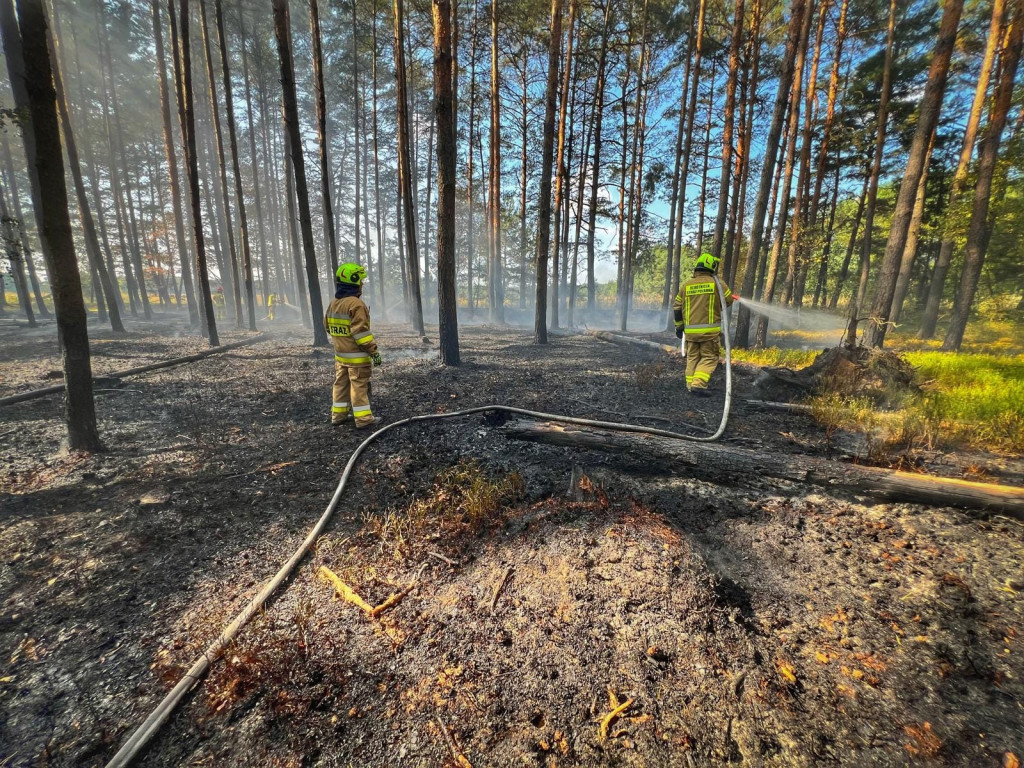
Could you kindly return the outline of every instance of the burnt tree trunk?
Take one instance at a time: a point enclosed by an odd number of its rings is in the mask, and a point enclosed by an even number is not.
[[[404,0],[394,0],[394,52],[396,68],[396,87],[398,128],[399,182],[404,229],[410,316],[414,329],[422,335],[424,329],[421,293],[420,289],[415,214],[412,185],[411,168],[406,61],[404,34]]]
[[[183,137],[185,149],[187,177],[191,210],[197,274],[205,321],[206,334],[211,346],[219,346],[214,308],[211,295],[202,217],[195,121],[195,102],[192,84],[192,67],[189,28],[189,0],[183,0],[180,15],[180,81],[177,88],[181,105]],[[174,11],[173,0],[169,0],[172,16]]]
[[[543,129],[538,221],[538,234],[536,276],[535,323],[535,343],[548,344],[547,315],[547,284],[551,229],[551,178],[554,159],[555,115],[561,33],[562,0],[552,0],[550,40],[548,54],[548,68],[545,95],[545,115]]]
[[[437,130],[438,208],[437,241],[438,250],[437,265],[440,358],[443,365],[456,366],[460,364],[458,335],[455,253],[456,119],[453,92],[451,13],[449,0],[432,0],[434,38],[434,102]]]
[[[152,13],[160,95],[162,125],[166,157],[168,166],[168,176],[171,189],[172,213],[174,220],[176,242],[191,326],[197,325],[199,316],[194,286],[190,268],[181,197],[181,193],[170,111],[170,102],[165,65],[166,57],[164,49],[159,0],[152,0]]]
[[[66,388],[65,414],[70,449],[98,452],[102,448],[97,429],[85,308],[70,222],[52,70],[47,43],[47,21],[41,0],[18,0],[17,5],[20,34],[20,46],[4,32],[5,56],[21,54],[21,61],[15,65],[24,81],[18,87],[29,101],[16,106],[27,107],[30,124],[25,131],[32,134],[31,148],[27,157],[30,181],[40,204],[35,213],[44,257],[49,264]],[[9,0],[2,3],[10,11]]]
[[[595,113],[594,144],[590,193],[587,250],[587,312],[592,315],[595,310],[596,292],[595,261],[595,236],[597,212],[597,200],[600,183],[603,115],[605,97],[608,39],[610,27],[611,3],[606,1],[605,5],[595,89]]]
[[[56,42],[48,28],[47,37],[52,65],[53,83],[60,122],[63,126],[64,142],[77,200],[88,260],[93,271],[98,275],[101,291],[97,298],[100,320],[105,322],[108,318],[114,332],[124,332],[113,284],[103,259],[95,223],[86,192],[66,93],[60,68]]]
[[[336,272],[339,265],[334,219],[334,214],[331,196],[330,171],[328,152],[329,142],[327,134],[326,107],[322,45],[318,0],[310,0],[310,16],[312,47],[314,98],[319,150],[319,156],[321,179],[321,191],[324,209],[324,222],[332,273]]]
[[[227,43],[224,26],[222,0],[215,0],[215,14],[225,95],[225,109],[228,131],[229,145],[242,251],[242,276],[245,286],[248,328],[252,331],[256,331],[255,310],[251,252],[248,226],[241,175],[229,64],[227,54]],[[236,281],[236,309],[238,313],[237,323],[241,328],[242,318],[238,298],[239,293]]]
[[[301,141],[291,47],[290,25],[287,0],[273,0],[275,27],[281,74],[283,106],[294,178],[300,225],[313,331],[313,346],[327,346],[328,339],[322,320],[324,314],[317,269],[304,160]]]

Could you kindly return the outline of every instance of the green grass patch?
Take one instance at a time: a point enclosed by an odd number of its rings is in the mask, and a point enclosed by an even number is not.
[[[1001,354],[974,352],[948,353],[933,350],[942,342],[921,342],[916,349],[901,351],[916,372],[916,380],[923,390],[893,411],[879,412],[866,407],[862,399],[843,397],[835,393],[824,393],[809,400],[817,419],[830,434],[838,428],[864,433],[877,446],[910,450],[916,447],[968,448],[1004,453],[1024,453],[1024,354]],[[777,366],[799,369],[812,363],[819,351],[771,347],[757,350],[734,350],[734,359],[758,365]],[[974,348],[1015,347],[1017,342],[995,323],[988,323],[986,332],[973,338]]]
[[[733,360],[763,366],[780,366],[790,368],[795,370],[810,365],[819,353],[820,349],[783,349],[775,346],[758,349],[732,349]]]
[[[1002,356],[986,354],[946,353],[918,351],[906,353],[906,358],[915,368],[925,391],[921,398],[908,407],[921,415],[940,424],[940,442],[953,445],[967,445],[974,448],[1015,452],[1024,451],[1024,355]]]

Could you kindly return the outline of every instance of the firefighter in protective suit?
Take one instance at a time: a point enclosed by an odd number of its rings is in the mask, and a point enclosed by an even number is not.
[[[719,362],[722,308],[715,282],[715,275],[720,259],[703,252],[697,259],[692,277],[682,285],[673,305],[676,336],[681,339],[685,336],[686,370],[686,385],[689,392],[700,396],[709,396],[708,383]],[[722,290],[728,307],[738,297],[731,293],[729,287],[722,283]]]
[[[347,422],[350,410],[357,428],[369,427],[380,421],[372,415],[369,399],[369,386],[372,366],[381,365],[381,357],[370,329],[369,310],[361,298],[362,286],[367,276],[366,270],[358,264],[347,263],[338,267],[336,274],[336,293],[326,312],[325,327],[331,337],[335,351],[335,379],[333,387],[332,426],[338,426]]]

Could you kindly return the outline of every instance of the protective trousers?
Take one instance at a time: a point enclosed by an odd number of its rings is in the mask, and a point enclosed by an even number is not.
[[[719,337],[716,335],[705,340],[693,340],[687,338],[685,347],[686,353],[686,385],[688,390],[707,388],[709,381],[719,362],[720,346]]]
[[[372,425],[374,420],[369,401],[369,390],[371,366],[347,366],[335,361],[335,378],[333,389],[332,423],[337,424],[344,422],[347,418],[351,409],[357,427]]]

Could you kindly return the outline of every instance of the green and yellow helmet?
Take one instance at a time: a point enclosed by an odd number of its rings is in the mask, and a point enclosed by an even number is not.
[[[707,270],[711,272],[717,272],[720,261],[720,257],[716,257],[709,253],[704,252],[696,260],[695,268]]]
[[[354,263],[346,263],[339,266],[336,272],[336,278],[339,283],[360,286],[367,279],[367,271],[361,266]]]

